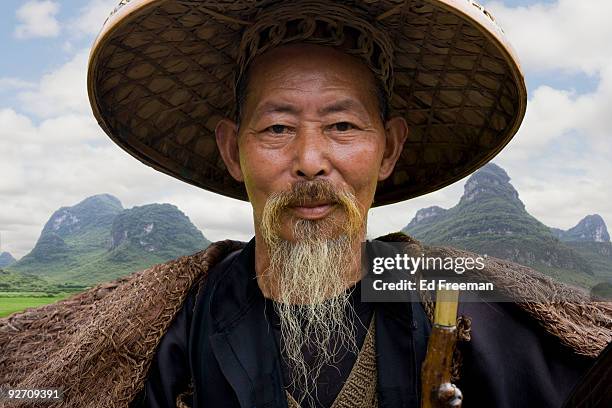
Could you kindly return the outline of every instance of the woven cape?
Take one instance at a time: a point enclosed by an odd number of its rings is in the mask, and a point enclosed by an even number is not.
[[[149,268],[113,282],[102,284],[62,301],[0,319],[0,384],[18,388],[63,387],[65,392],[63,403],[44,405],[50,407],[98,408],[127,407],[142,389],[157,346],[193,285],[205,284],[206,271],[231,252],[244,246],[240,241],[222,241],[213,244],[201,252]],[[560,301],[549,304],[518,303],[523,310],[563,344],[579,355],[596,357],[612,339],[612,303],[594,303],[534,270],[503,260],[488,258],[482,273],[498,287],[507,287],[510,293],[527,290],[534,292],[551,291],[558,293]],[[426,247],[404,234],[398,233],[379,238],[384,241],[405,242],[410,249],[422,254],[436,256],[474,256],[469,252],[439,247]],[[432,305],[426,303],[425,308],[431,320]],[[29,402],[22,401],[14,406],[31,406]]]
[[[388,93],[390,115],[404,117],[409,127],[409,134],[393,174],[378,185],[373,206],[394,203],[434,191],[461,179],[491,160],[517,132],[526,110],[527,92],[523,74],[514,52],[490,12],[471,0],[189,0],[122,0],[104,25],[92,49],[88,74],[88,92],[94,115],[107,135],[128,153],[149,166],[186,182],[220,194],[243,200],[247,199],[245,187],[230,176],[216,147],[215,128],[221,117],[234,118],[236,113],[235,88],[253,59],[270,48],[291,43],[305,42],[334,47],[364,61]]]

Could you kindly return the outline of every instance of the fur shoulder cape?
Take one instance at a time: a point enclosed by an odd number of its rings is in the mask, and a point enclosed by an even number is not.
[[[206,250],[152,267],[112,282],[102,284],[59,302],[18,313],[0,320],[0,384],[21,388],[62,387],[64,391],[64,402],[48,406],[78,407],[127,407],[141,390],[157,346],[193,285],[204,283],[208,269],[230,253],[245,246],[242,242],[226,240],[211,244]],[[523,310],[577,354],[595,358],[612,339],[612,303],[591,303],[587,298],[533,270],[514,263],[488,257],[483,273],[499,287],[508,287],[511,294],[513,290],[554,291],[559,294],[560,302],[544,304],[519,303]],[[436,256],[474,256],[472,253],[444,247],[426,247],[406,235],[398,233],[379,238],[384,241],[402,241],[413,250]]]

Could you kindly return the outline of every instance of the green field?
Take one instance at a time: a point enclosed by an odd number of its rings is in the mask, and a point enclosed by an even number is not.
[[[0,318],[5,317],[13,313],[25,310],[26,308],[35,307],[47,304],[52,303],[70,296],[70,294],[65,293],[52,296],[37,296],[36,293],[0,293]]]

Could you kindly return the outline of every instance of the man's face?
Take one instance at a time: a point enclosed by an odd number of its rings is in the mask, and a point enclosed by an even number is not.
[[[260,251],[261,270],[257,270],[257,251],[255,261],[259,285],[265,295],[272,298],[281,323],[283,352],[290,363],[293,382],[308,396],[316,395],[314,379],[323,365],[333,364],[335,356],[330,350],[356,351],[346,288],[361,277],[355,250],[363,237],[367,212],[372,203],[378,181],[388,177],[401,151],[407,132],[404,120],[396,118],[383,123],[375,90],[373,74],[358,60],[330,48],[303,44],[277,48],[258,57],[251,66],[240,126],[226,119],[220,122],[216,130],[217,142],[226,166],[234,178],[244,182],[255,215],[256,249]],[[302,353],[305,346],[312,350],[317,362],[315,369],[308,366]]]
[[[242,111],[241,121],[234,143],[230,140],[236,125],[226,119],[217,128],[217,139],[228,169],[235,178],[244,182],[254,213],[257,232],[265,204],[273,194],[289,190],[298,183],[319,180],[327,181],[336,189],[352,192],[355,198],[364,221],[373,200],[377,183],[391,173],[407,132],[404,120],[397,118],[383,124],[374,87],[374,76],[365,65],[355,58],[328,47],[300,44],[278,47],[258,57],[251,65],[246,98]],[[297,220],[325,220],[331,225],[339,225],[347,220],[343,207],[328,199],[308,198],[292,204],[284,211],[278,226],[279,235],[286,240],[293,240],[293,226]],[[237,149],[237,156],[229,151]]]

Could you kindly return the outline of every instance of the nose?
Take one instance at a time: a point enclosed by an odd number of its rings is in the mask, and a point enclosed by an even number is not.
[[[313,128],[300,130],[296,136],[295,141],[295,156],[293,168],[293,175],[299,179],[315,180],[315,178],[329,175],[330,171],[330,164],[328,155],[329,149],[329,142],[321,130]]]

